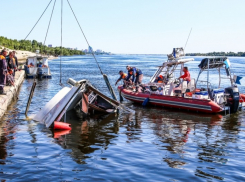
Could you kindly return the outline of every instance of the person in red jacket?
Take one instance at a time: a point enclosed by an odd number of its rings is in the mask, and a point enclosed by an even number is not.
[[[178,78],[182,78],[184,80],[182,81],[187,81],[187,83],[189,83],[191,79],[190,74],[188,70],[188,67],[184,67],[183,70],[184,71],[184,75],[183,75]]]

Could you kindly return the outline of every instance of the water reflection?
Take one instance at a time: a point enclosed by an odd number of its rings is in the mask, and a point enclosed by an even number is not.
[[[113,144],[112,140],[116,137],[119,130],[118,120],[118,116],[116,114],[104,115],[100,115],[98,114],[86,119],[87,120],[78,122],[78,118],[73,120],[69,119],[70,124],[72,129],[69,135],[62,136],[54,141],[61,146],[66,149],[71,149],[72,151],[70,155],[77,163],[82,164],[86,163],[85,158],[91,158],[89,154],[93,153],[97,150],[101,150],[102,153],[105,149],[106,151],[110,144],[111,145]]]
[[[127,143],[136,142],[142,142],[141,137],[141,135],[143,132],[141,128],[142,115],[142,111],[137,109],[135,113],[123,114],[121,119],[120,120],[122,121],[121,124],[126,126],[126,131],[124,132],[127,136]]]
[[[5,120],[1,122],[0,123],[0,164],[5,164],[5,159],[9,156],[15,155],[10,152],[10,150],[14,148],[14,142],[9,142],[12,141],[15,139],[15,135],[17,128],[16,129],[17,124],[16,119],[18,117],[19,111],[17,108],[13,107],[15,104],[14,102],[10,107],[10,112],[5,115],[4,118]],[[8,143],[8,147],[7,145]]]

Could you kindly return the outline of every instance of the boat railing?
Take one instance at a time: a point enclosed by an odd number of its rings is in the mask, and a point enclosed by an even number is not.
[[[200,83],[198,82],[202,83],[199,85],[206,87],[208,86],[208,88],[212,88],[212,84],[208,81],[202,80],[198,80],[197,83]],[[197,85],[199,84],[195,84]]]

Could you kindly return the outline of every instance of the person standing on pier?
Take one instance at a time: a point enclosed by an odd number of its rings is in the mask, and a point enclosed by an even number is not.
[[[4,91],[4,86],[6,83],[7,67],[6,58],[5,58],[7,54],[7,52],[4,48],[4,50],[2,50],[0,57],[0,95],[6,95],[6,93]]]
[[[7,63],[7,67],[8,71],[11,71],[12,73],[13,78],[15,75],[15,71],[17,68],[16,67],[16,63],[13,52],[10,52],[7,58],[6,59]]]
[[[18,63],[18,59],[16,55],[16,51],[11,52],[13,53],[13,56],[15,60],[16,69],[14,71],[14,76],[15,74],[15,73],[18,69],[18,65],[19,67]]]

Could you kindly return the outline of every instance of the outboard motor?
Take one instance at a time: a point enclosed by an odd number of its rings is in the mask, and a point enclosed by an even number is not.
[[[233,113],[237,112],[239,107],[239,92],[237,87],[227,87],[229,88],[225,88],[225,94],[228,95],[229,95],[227,99],[227,104],[230,108],[230,112]]]
[[[42,68],[38,68],[37,75],[38,73],[38,78],[41,79],[43,74],[43,72]]]

